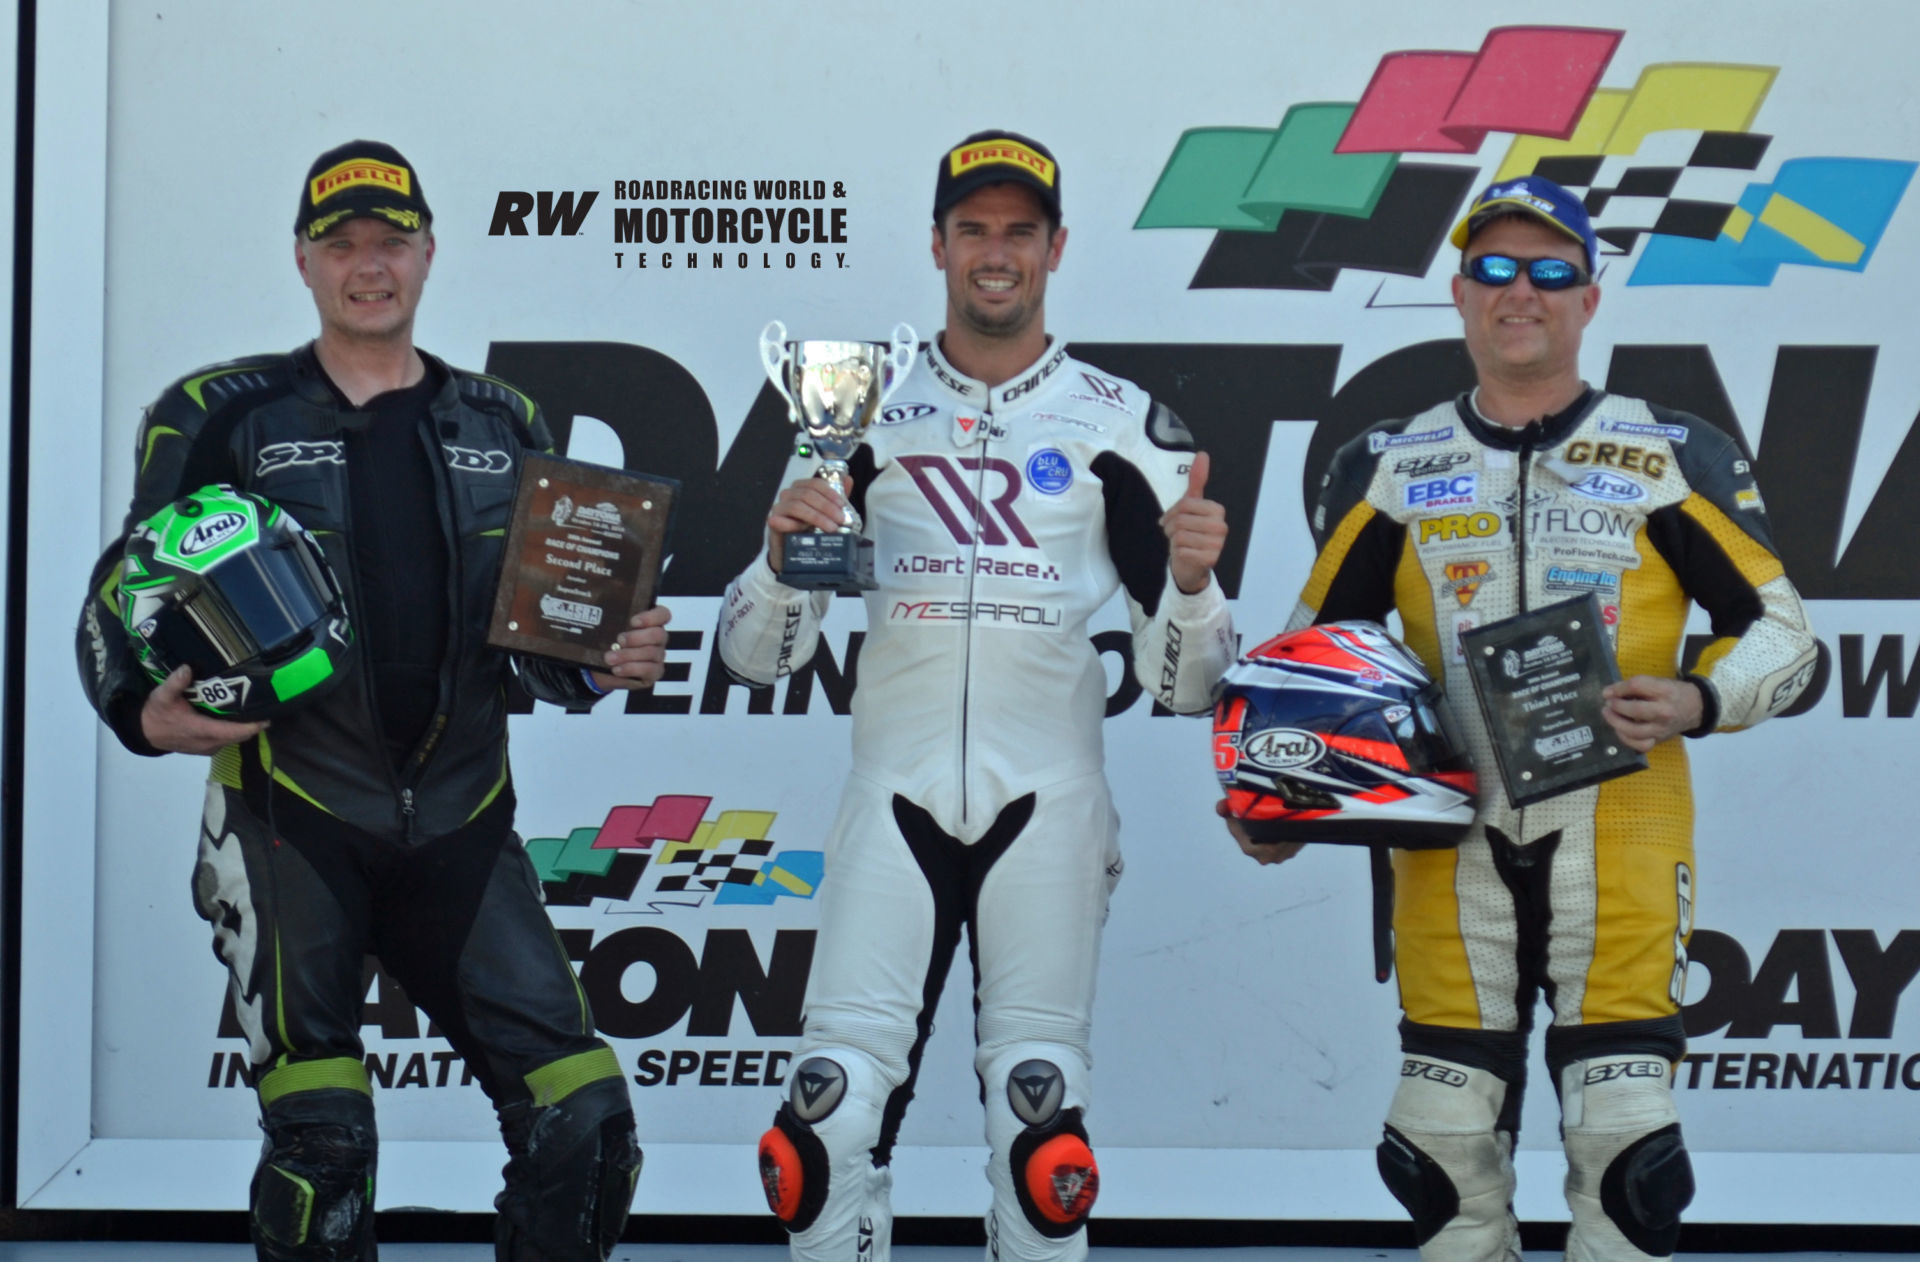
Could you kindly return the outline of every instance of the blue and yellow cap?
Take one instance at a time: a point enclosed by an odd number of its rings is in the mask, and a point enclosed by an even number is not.
[[[1537,175],[1529,175],[1491,184],[1477,197],[1466,215],[1452,230],[1451,243],[1464,250],[1474,234],[1491,221],[1509,214],[1528,215],[1557,229],[1580,243],[1584,248],[1589,276],[1598,272],[1599,241],[1582,200],[1556,182]]]

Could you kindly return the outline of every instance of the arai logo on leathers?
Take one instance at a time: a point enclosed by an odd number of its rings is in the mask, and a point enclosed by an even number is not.
[[[215,514],[195,524],[186,534],[179,546],[180,555],[187,557],[195,556],[210,550],[231,538],[247,526],[249,519],[245,514],[233,510]]]
[[[1241,749],[1242,758],[1256,766],[1270,770],[1287,770],[1311,764],[1321,757],[1325,749],[1324,743],[1313,733],[1295,729],[1265,729],[1244,739]]]
[[[1636,502],[1647,498],[1648,493],[1645,487],[1629,479],[1594,470],[1576,482],[1569,483],[1569,490],[1586,497],[1615,503]]]

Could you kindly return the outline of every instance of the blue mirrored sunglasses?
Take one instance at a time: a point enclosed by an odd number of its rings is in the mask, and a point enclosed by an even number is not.
[[[1559,258],[1520,259],[1498,254],[1483,254],[1464,261],[1462,274],[1482,284],[1497,287],[1509,286],[1516,280],[1523,265],[1534,288],[1547,291],[1561,290],[1589,283],[1591,279],[1587,272],[1576,264]]]

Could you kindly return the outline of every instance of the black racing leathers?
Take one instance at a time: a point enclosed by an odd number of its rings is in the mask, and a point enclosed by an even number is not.
[[[477,815],[507,787],[506,732],[507,686],[513,670],[535,697],[571,707],[589,706],[596,696],[576,668],[538,659],[514,659],[484,643],[521,454],[551,447],[548,431],[533,401],[500,381],[443,367],[447,383],[433,401],[419,438],[434,453],[434,489],[449,556],[449,590],[417,593],[418,600],[440,600],[452,611],[435,715],[412,755],[396,770],[376,734],[382,730],[362,645],[350,655],[343,682],[311,707],[275,720],[270,730],[244,750],[243,780],[266,778],[365,833],[417,841],[445,835]],[[293,352],[232,361],[198,371],[168,387],[148,409],[137,436],[135,493],[120,535],[108,543],[94,569],[77,639],[81,672],[93,705],[129,750],[157,755],[141,734],[140,709],[153,686],[137,661],[119,619],[115,597],[124,542],[132,527],[178,496],[209,483],[226,482],[276,502],[317,537],[345,590],[350,619],[360,601],[343,436],[367,414],[342,411],[309,345]]]
[[[359,1028],[365,995],[362,958],[373,953],[448,1039],[495,1103],[510,1157],[499,1199],[497,1257],[513,1262],[604,1260],[623,1225],[640,1163],[623,1073],[612,1049],[599,1039],[587,1003],[541,904],[537,876],[512,827],[514,796],[507,765],[507,692],[514,670],[536,696],[571,706],[590,704],[596,693],[576,667],[513,658],[484,644],[516,474],[524,452],[550,446],[535,405],[508,385],[429,362],[430,379],[443,383],[423,410],[383,396],[378,417],[344,408],[309,348],[214,366],[175,383],[148,410],[138,436],[136,492],[121,535],[108,545],[94,571],[79,634],[80,665],[92,702],[129,750],[158,754],[142,737],[141,709],[152,690],[117,615],[115,591],[126,533],[170,500],[207,483],[226,482],[276,502],[318,538],[345,590],[348,618],[363,617],[340,684],[304,709],[276,718],[267,732],[212,756],[194,880],[194,901],[230,974],[235,1015],[247,1039],[267,1139],[250,1194],[252,1238],[265,1262],[359,1262],[373,1256],[374,1117]],[[419,556],[421,537],[363,494],[356,514],[349,471],[378,472],[382,496],[429,496],[446,545],[444,568]],[[369,468],[390,446],[368,444],[367,425],[408,426],[426,458]],[[404,716],[382,715],[371,640],[409,667],[394,708]],[[387,741],[394,727],[419,736],[397,763]]]

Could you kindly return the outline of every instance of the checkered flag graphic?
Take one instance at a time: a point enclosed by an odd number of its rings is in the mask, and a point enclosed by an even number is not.
[[[1658,234],[1714,241],[1720,236],[1746,188],[1752,183],[1772,137],[1744,132],[1678,132],[1650,134],[1632,155],[1558,155],[1539,159],[1532,171],[1583,196],[1596,233],[1611,254],[1631,255],[1643,234]]]
[[[724,885],[751,885],[759,871],[761,863],[772,853],[775,843],[769,839],[727,839],[709,850],[687,845],[672,846],[655,869],[661,872],[655,891],[662,893],[712,893]]]

